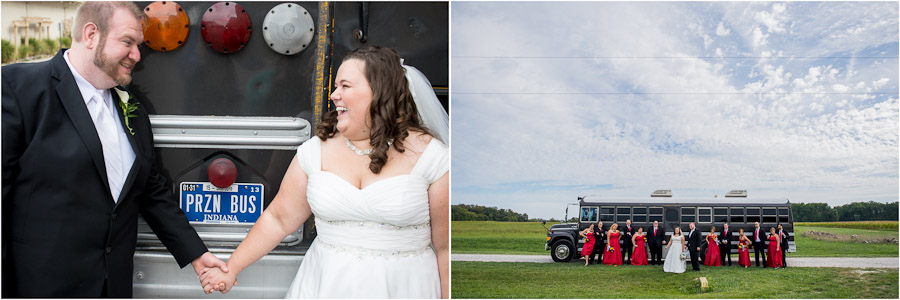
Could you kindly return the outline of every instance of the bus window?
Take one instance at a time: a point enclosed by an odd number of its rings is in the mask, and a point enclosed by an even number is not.
[[[762,209],[763,221],[763,223],[776,223],[777,219],[776,208],[772,207],[766,207]]]
[[[719,223],[724,223],[728,222],[728,217],[727,208],[721,207],[717,207],[713,209],[714,213],[714,222]]]
[[[663,208],[661,207],[650,207],[649,210],[649,218],[648,222],[658,221],[659,222],[663,222],[663,217],[662,219],[663,212]],[[677,215],[675,218],[677,222]]]
[[[698,222],[703,223],[710,223],[711,221],[711,208],[705,207],[703,208],[699,208],[699,217]]]
[[[598,219],[598,207],[594,206],[589,206],[591,207],[582,207],[581,210],[581,215],[580,220],[581,222],[585,222],[596,223]]]
[[[778,210],[779,222],[782,223],[789,223],[790,218],[789,217],[789,209],[787,208],[779,208]]]
[[[606,222],[613,222],[614,220],[614,208],[605,206],[600,208],[600,217],[601,221]]]
[[[759,222],[761,221],[760,216],[760,209],[757,207],[748,207],[746,210],[746,222],[749,223]]]
[[[730,208],[731,222],[732,223],[744,223],[745,221],[745,212],[744,208]]]
[[[679,213],[677,209],[678,208],[668,208],[670,209],[666,209],[665,217],[666,223],[673,224],[678,224],[679,220]]]
[[[647,208],[645,207],[636,207],[634,208],[633,209],[633,219],[632,221],[636,223],[640,222],[643,223],[643,222],[647,222]]]
[[[623,223],[627,221],[625,220],[631,219],[631,208],[629,207],[617,207],[617,214],[616,221],[620,223]]]
[[[694,207],[682,207],[681,212],[681,222],[684,223],[695,222],[696,220],[696,208]]]

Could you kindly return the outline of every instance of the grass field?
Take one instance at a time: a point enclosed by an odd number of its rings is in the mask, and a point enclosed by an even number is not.
[[[503,254],[524,254],[549,255],[549,251],[544,250],[544,244],[546,240],[546,232],[539,222],[509,222],[453,221],[451,237],[452,245],[452,253]],[[799,223],[795,224],[796,243],[798,251],[791,254],[787,257],[826,257],[843,256],[866,257],[896,257],[900,252],[897,245],[889,243],[867,244],[849,240],[850,235],[856,234],[860,239],[893,238],[898,238],[897,222],[893,222],[895,226],[888,230],[880,230],[820,227],[818,223]],[[848,237],[848,240],[818,240],[800,235],[806,231],[826,232],[834,235]],[[856,222],[844,222],[853,223],[858,227],[874,227]],[[830,227],[832,223],[825,223]]]
[[[637,266],[617,267],[592,265],[586,267],[579,263],[493,263],[452,261],[452,298],[459,298],[885,298],[898,299],[898,273],[896,269],[865,270],[837,268],[790,268],[782,269],[704,268],[699,272],[688,271],[682,274],[664,273],[659,266]],[[710,284],[710,289],[701,294],[694,278],[705,276]]]

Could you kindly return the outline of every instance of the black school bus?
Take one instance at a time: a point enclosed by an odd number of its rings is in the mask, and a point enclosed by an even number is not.
[[[737,248],[739,229],[744,229],[746,237],[750,238],[756,221],[760,223],[760,228],[768,234],[770,228],[781,224],[788,235],[789,252],[796,252],[796,246],[794,240],[793,219],[790,201],[786,198],[748,198],[745,191],[732,191],[724,197],[698,198],[672,198],[670,192],[658,191],[648,198],[610,198],[595,196],[587,196],[579,197],[579,222],[552,225],[548,231],[545,250],[549,250],[554,261],[564,262],[581,257],[580,252],[584,244],[578,232],[601,220],[606,231],[614,223],[619,224],[620,229],[624,227],[626,220],[631,220],[633,228],[643,227],[645,233],[657,220],[666,233],[665,241],[674,233],[674,227],[680,227],[686,232],[689,223],[694,222],[697,230],[701,231],[704,241],[711,227],[715,225],[717,232],[722,230],[722,224],[729,223],[729,230],[733,236],[731,253],[737,253]],[[705,242],[700,254],[705,255]]]

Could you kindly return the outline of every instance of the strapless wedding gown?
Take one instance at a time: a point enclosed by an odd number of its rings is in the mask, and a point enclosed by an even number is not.
[[[668,250],[667,254],[665,258],[664,267],[664,272],[677,273],[685,273],[686,263],[679,258],[682,253],[681,246],[683,236],[673,236],[672,238],[671,245]]]
[[[430,216],[427,188],[449,171],[449,152],[446,145],[436,139],[432,139],[409,174],[386,178],[360,189],[334,174],[321,170],[321,140],[315,137],[298,147],[298,161],[308,177],[307,199],[315,218],[317,236],[309,248],[285,298],[440,298],[440,281],[436,256],[431,244]]]

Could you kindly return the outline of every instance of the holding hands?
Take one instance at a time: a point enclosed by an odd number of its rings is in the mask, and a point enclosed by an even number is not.
[[[237,285],[236,272],[226,272],[217,267],[215,268],[206,268],[200,273],[199,278],[201,281],[201,285],[205,293],[209,294],[215,291],[219,291],[223,294],[227,294],[232,288],[232,287]]]

